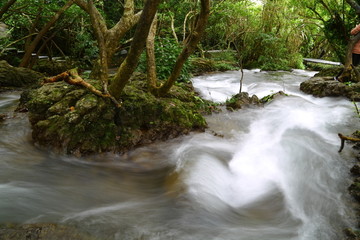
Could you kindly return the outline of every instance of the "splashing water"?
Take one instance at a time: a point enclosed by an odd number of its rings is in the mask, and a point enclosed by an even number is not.
[[[359,126],[350,101],[342,98],[315,98],[299,92],[299,84],[314,73],[298,70],[291,72],[262,72],[245,70],[243,90],[261,97],[281,90],[289,95],[278,99],[261,108],[248,108],[233,112],[224,112],[206,117],[210,127],[206,132],[193,134],[164,143],[160,143],[138,149],[125,156],[106,154],[90,157],[91,161],[50,153],[31,144],[29,125],[24,114],[18,114],[0,124],[2,135],[0,142],[0,223],[9,222],[29,223],[36,222],[54,222],[73,225],[88,232],[101,239],[181,239],[251,240],[255,239],[280,240],[340,240],[342,228],[352,224],[351,210],[347,205],[348,197],[346,191],[348,171],[353,156],[350,148],[346,147],[340,155],[337,151],[339,147],[338,132],[349,134]],[[193,79],[195,89],[204,97],[222,103],[239,89],[240,72],[235,71],[201,76]],[[0,100],[0,113],[11,113],[16,105],[19,93],[2,93]]]

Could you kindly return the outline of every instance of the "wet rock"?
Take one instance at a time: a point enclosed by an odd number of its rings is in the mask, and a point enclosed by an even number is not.
[[[43,78],[43,75],[39,73],[26,68],[14,67],[8,64],[6,61],[2,60],[1,62],[0,60],[0,88],[20,88],[33,86],[35,85],[39,85]]]
[[[254,95],[250,97],[248,93],[247,92],[243,92],[239,94],[234,95],[231,99],[226,101],[226,108],[231,111],[233,111],[237,109],[241,109],[245,107],[258,106],[258,107],[270,102],[282,96],[286,96],[285,92],[280,91],[273,94],[268,95],[260,99],[255,95]]]
[[[359,240],[360,238],[360,232],[358,230],[350,229],[352,228],[347,228],[344,230],[345,238],[346,236],[345,240]]]
[[[4,121],[6,119],[7,115],[5,114],[0,114],[0,122]]]
[[[312,95],[316,97],[346,97],[353,101],[360,101],[360,83],[356,83],[348,82],[345,83],[337,81],[334,76],[315,76],[300,84],[300,90],[304,92]]]
[[[26,224],[22,225],[10,224],[4,224],[0,225],[0,239],[5,240],[18,240],[22,239],[31,240],[65,240],[63,239],[70,240],[95,240],[95,238],[86,233],[84,233],[72,227],[61,225],[54,224],[50,223],[39,223],[35,224]]]
[[[332,97],[347,96],[351,91],[352,90],[348,86],[344,84],[339,82],[333,78],[327,77],[314,77],[300,84],[300,90],[306,93],[311,94],[314,96],[319,97],[334,96]]]
[[[268,103],[274,100],[284,96],[287,96],[287,94],[286,94],[282,91],[278,91],[280,92],[277,92],[273,94],[268,95],[264,97],[259,101],[264,104],[267,103]]]
[[[350,194],[356,201],[360,202],[360,178],[356,178],[353,182],[349,187],[348,189]]]
[[[314,76],[317,77],[332,77],[337,76],[341,73],[343,72],[344,67],[342,66],[332,66],[334,67],[329,67],[320,69],[320,71]]]
[[[247,92],[243,92],[233,96],[231,99],[226,101],[226,108],[231,111],[238,110],[236,109],[241,109],[245,107],[254,106],[259,106],[262,104],[256,95],[254,95],[250,97],[248,93]]]
[[[59,61],[55,60],[43,59],[38,59],[32,69],[38,72],[40,72],[45,74],[48,76],[54,76],[73,68],[78,65],[73,63],[70,61],[65,60]]]
[[[360,168],[359,164],[357,164],[353,166],[350,170],[350,172],[354,175],[360,175]]]
[[[61,151],[69,154],[82,155],[112,151],[125,152],[132,148],[160,140],[162,141],[195,131],[203,131],[207,124],[201,112],[206,112],[209,107],[205,100],[199,99],[189,87],[184,85],[180,87],[175,86],[165,98],[156,98],[147,92],[146,82],[142,77],[136,76],[140,79],[132,79],[129,85],[125,87],[122,97],[122,107],[118,108],[108,99],[97,96],[78,86],[74,86],[61,82],[46,84],[39,88],[26,91],[21,95],[20,106],[29,110],[29,119],[32,126],[32,136],[35,142],[43,146],[48,146],[55,150]],[[96,81],[88,81],[100,90],[100,84]]]

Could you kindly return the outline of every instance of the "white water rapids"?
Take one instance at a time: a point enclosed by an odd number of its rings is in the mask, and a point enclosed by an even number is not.
[[[166,240],[334,240],[341,239],[342,229],[355,224],[352,210],[348,205],[349,197],[347,191],[350,166],[354,158],[350,146],[346,145],[342,153],[337,152],[340,146],[338,132],[348,135],[360,127],[352,103],[344,98],[316,98],[299,92],[299,85],[314,73],[297,70],[291,72],[262,72],[245,70],[243,91],[262,97],[280,90],[288,94],[262,107],[251,107],[232,112],[224,111],[207,117],[209,128],[205,133],[195,133],[170,141],[141,148],[124,156],[108,154],[81,159],[52,153],[32,145],[30,128],[25,114],[13,114],[20,93],[0,93],[0,113],[7,113],[11,117],[0,124],[0,223],[22,223],[53,222],[73,226],[90,233],[99,239]],[[193,78],[194,87],[204,98],[221,102],[238,92],[241,73],[237,71],[211,74]]]

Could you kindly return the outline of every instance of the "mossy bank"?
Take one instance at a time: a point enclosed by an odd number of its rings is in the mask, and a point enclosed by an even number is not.
[[[189,133],[191,131],[203,131],[207,125],[203,115],[212,108],[211,104],[199,98],[194,92],[191,85],[185,84],[174,86],[165,98],[156,98],[147,91],[146,77],[140,74],[135,74],[121,96],[122,105],[119,109],[107,98],[98,97],[82,87],[74,86],[61,82],[45,84],[41,88],[26,91],[21,95],[20,108],[27,108],[29,112],[29,118],[32,128],[32,136],[34,141],[40,145],[69,154],[82,155],[112,151],[122,153],[130,149],[159,140],[165,140]],[[100,88],[99,82],[87,80],[96,87]]]

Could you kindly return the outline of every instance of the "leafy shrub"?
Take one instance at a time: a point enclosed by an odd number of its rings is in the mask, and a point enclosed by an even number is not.
[[[156,64],[157,78],[163,80],[167,79],[170,75],[176,61],[177,57],[182,51],[182,47],[177,43],[173,40],[169,38],[160,38],[155,41],[155,52]],[[191,76],[190,71],[190,64],[188,60],[183,66],[181,73],[177,81],[182,82],[188,82]],[[146,55],[144,52],[141,57],[139,62],[138,71],[142,72],[146,72]]]

